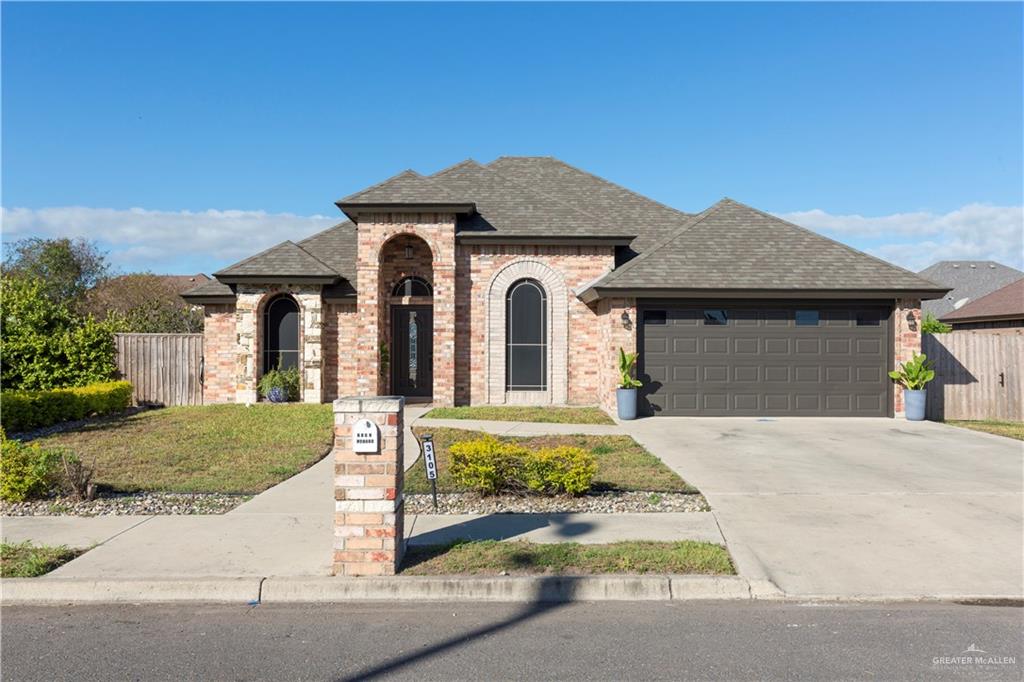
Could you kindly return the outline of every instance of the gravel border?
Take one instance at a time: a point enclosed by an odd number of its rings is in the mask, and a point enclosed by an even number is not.
[[[525,496],[503,495],[482,497],[474,493],[456,493],[438,494],[438,510],[434,510],[431,494],[409,494],[404,496],[405,512],[411,514],[480,514],[503,513],[566,513],[570,512],[605,513],[710,512],[710,506],[701,494],[666,492],[616,492],[593,493],[577,497],[567,496]]]
[[[43,516],[79,516],[83,517],[125,515],[188,515],[223,514],[252,498],[252,495],[237,495],[210,493],[191,494],[187,493],[127,493],[123,494],[105,494],[92,501],[80,501],[64,497],[55,497],[18,503],[0,502],[0,515],[12,517]]]

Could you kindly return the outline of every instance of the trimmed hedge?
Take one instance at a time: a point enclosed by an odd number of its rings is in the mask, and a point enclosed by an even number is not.
[[[4,391],[0,396],[0,420],[4,429],[13,433],[44,427],[61,422],[80,419],[94,415],[103,415],[126,410],[132,403],[132,384],[126,381],[114,381],[83,386],[40,391]]]
[[[532,450],[514,442],[500,441],[491,435],[480,439],[454,443],[448,447],[450,473],[455,481],[484,495],[498,494],[502,492],[581,495],[589,490],[597,471],[597,465],[593,454],[579,447],[565,446]]]

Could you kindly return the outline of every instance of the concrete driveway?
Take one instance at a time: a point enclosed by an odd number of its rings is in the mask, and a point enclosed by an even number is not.
[[[673,418],[659,417],[622,424],[625,430],[706,494],[741,572],[751,578],[766,577],[788,594],[804,596],[880,597],[1019,596],[1024,592],[1024,525],[1022,521],[1024,454],[1023,442],[934,423],[915,423],[897,419],[829,419]]]

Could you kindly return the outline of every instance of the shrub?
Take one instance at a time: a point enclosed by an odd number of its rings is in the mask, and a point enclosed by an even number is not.
[[[40,391],[4,391],[0,396],[1,406],[0,419],[5,430],[16,432],[48,426],[59,422],[80,419],[92,415],[104,415],[124,410],[130,406],[132,397],[132,386],[129,382],[118,381],[93,384],[88,386]]]
[[[51,489],[61,455],[60,451],[43,449],[38,444],[27,444],[4,437],[0,446],[1,456],[0,467],[0,499],[10,502],[20,502],[30,499],[45,496]]]
[[[926,313],[921,323],[921,334],[944,334],[952,331],[952,326],[942,322],[935,318],[935,316],[930,313]]]
[[[448,451],[450,472],[455,482],[486,495],[505,491],[522,489],[522,473],[524,462],[530,451],[522,446],[507,442],[502,442],[491,436],[480,439],[455,443],[450,446]]]
[[[577,495],[589,490],[597,470],[596,460],[592,454],[581,448],[564,446],[533,451],[516,443],[500,441],[491,435],[480,439],[455,443],[448,448],[450,474],[457,484],[486,495],[508,492],[533,492],[545,494],[567,493]]]
[[[568,446],[561,446],[552,448],[546,448],[530,453],[526,460],[524,470],[524,479],[527,487],[532,491],[544,493],[564,493],[578,495],[588,491],[597,472],[597,465],[595,457],[583,448]]]
[[[260,380],[258,386],[260,393],[264,398],[269,398],[270,391],[275,388],[279,388],[283,390],[288,401],[296,401],[299,399],[300,377],[298,369],[294,367],[286,369],[273,369],[263,375]]]

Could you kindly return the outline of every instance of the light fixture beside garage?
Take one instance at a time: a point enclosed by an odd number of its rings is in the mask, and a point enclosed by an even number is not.
[[[632,330],[632,322],[629,315],[628,311],[624,310],[621,315],[621,319],[624,329],[628,330]]]

